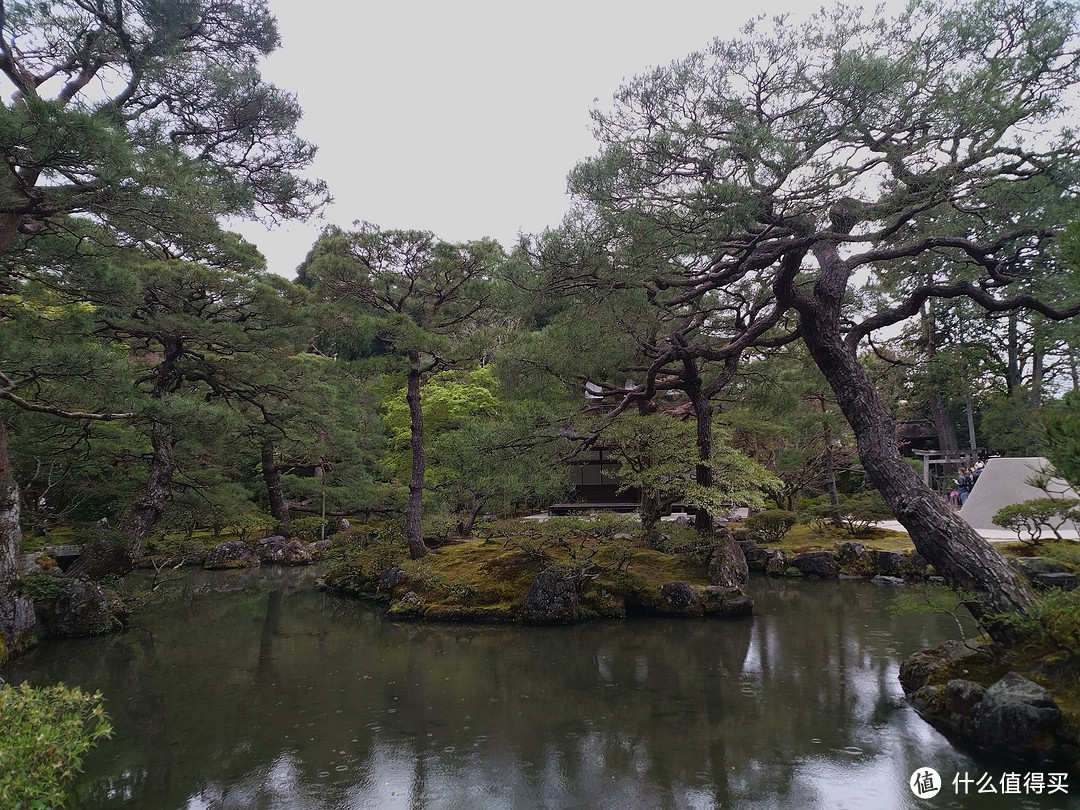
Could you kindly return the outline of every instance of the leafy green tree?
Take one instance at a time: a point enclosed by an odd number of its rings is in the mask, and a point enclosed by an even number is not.
[[[431,232],[388,230],[366,223],[350,233],[331,227],[318,240],[305,263],[303,278],[322,299],[339,304],[342,318],[350,319],[361,329],[370,329],[387,356],[404,361],[409,422],[410,477],[406,519],[406,536],[412,558],[420,558],[428,552],[422,536],[421,520],[426,461],[420,384],[427,376],[461,359],[470,360],[469,336],[475,334],[488,314],[496,268],[504,258],[500,246],[489,240],[455,245],[437,240]]]
[[[721,513],[734,504],[759,508],[764,506],[764,495],[780,487],[780,481],[755,461],[724,443],[714,443],[709,463],[710,483],[703,486],[693,475],[700,465],[696,441],[696,426],[667,414],[637,415],[627,413],[604,432],[604,441],[612,457],[621,463],[614,475],[625,486],[641,489],[641,519],[646,541],[653,545],[658,535],[657,527],[660,519],[676,502],[683,501],[696,510],[716,514]]]
[[[1071,46],[1077,33],[1074,7],[1046,0],[947,2],[918,0],[896,17],[858,15],[846,6],[820,12],[803,25],[777,21],[770,30],[752,23],[738,40],[723,41],[624,85],[608,111],[593,112],[601,153],[577,167],[569,182],[581,205],[610,231],[609,246],[648,230],[669,261],[652,263],[645,279],[628,279],[676,311],[712,299],[711,342],[695,353],[716,363],[758,344],[774,345],[786,335],[801,338],[832,390],[856,437],[862,465],[918,548],[950,584],[970,594],[969,607],[1005,639],[1010,631],[990,617],[1030,604],[1030,588],[995,551],[926,488],[898,451],[894,422],[859,362],[860,345],[876,332],[914,317],[930,298],[967,299],[989,313],[1033,311],[1052,321],[1080,313],[1080,304],[1050,305],[1016,283],[1040,267],[1028,258],[1046,249],[1070,213],[1080,147],[1068,108],[1080,67]],[[858,282],[918,256],[934,256],[933,270],[867,311],[859,308]]]

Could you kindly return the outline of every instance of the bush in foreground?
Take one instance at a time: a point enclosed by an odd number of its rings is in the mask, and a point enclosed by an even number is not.
[[[111,727],[104,713],[99,692],[91,695],[62,684],[33,689],[25,683],[18,687],[0,686],[0,716],[3,720],[3,731],[0,735],[0,807],[24,810],[42,810],[61,806],[68,798],[67,787],[74,775],[80,771],[83,756],[100,739],[111,735]]]

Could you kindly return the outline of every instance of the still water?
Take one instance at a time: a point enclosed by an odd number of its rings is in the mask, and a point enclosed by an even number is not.
[[[958,634],[954,618],[897,610],[899,596],[915,592],[857,581],[820,583],[755,579],[756,617],[733,621],[630,620],[563,628],[392,624],[369,606],[330,597],[313,589],[311,571],[268,569],[252,572],[198,572],[165,587],[162,599],[121,636],[41,645],[5,671],[9,681],[63,682],[103,692],[116,735],[89,755],[73,806],[79,810],[134,808],[153,810],[442,810],[631,808],[792,808],[1080,808],[1080,777],[1068,776],[1069,795],[978,795],[956,795],[953,776],[991,777],[997,788],[1008,767],[971,757],[953,747],[904,704],[896,673],[905,656]],[[946,783],[935,799],[917,799],[907,785],[913,771],[935,768]]]

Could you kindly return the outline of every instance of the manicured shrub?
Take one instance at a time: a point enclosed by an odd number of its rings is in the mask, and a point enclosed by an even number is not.
[[[744,528],[753,535],[758,542],[767,543],[775,543],[781,541],[791,527],[797,522],[798,518],[796,513],[785,510],[772,509],[755,513],[744,521]]]

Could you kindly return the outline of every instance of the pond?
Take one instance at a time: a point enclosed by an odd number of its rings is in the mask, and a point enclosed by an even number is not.
[[[334,598],[313,589],[312,571],[265,568],[254,572],[196,572],[171,584],[123,635],[43,644],[6,669],[9,681],[62,682],[103,692],[116,732],[87,758],[74,809],[301,810],[536,808],[702,808],[1080,808],[1080,782],[1054,794],[1000,795],[1009,767],[976,759],[954,747],[905,705],[896,674],[906,655],[958,635],[955,618],[900,609],[919,589],[876,586],[866,581],[814,582],[754,579],[757,616],[738,621],[633,619],[560,628],[391,624],[372,606]],[[917,799],[908,786],[913,772],[930,767],[945,783],[936,799]]]

